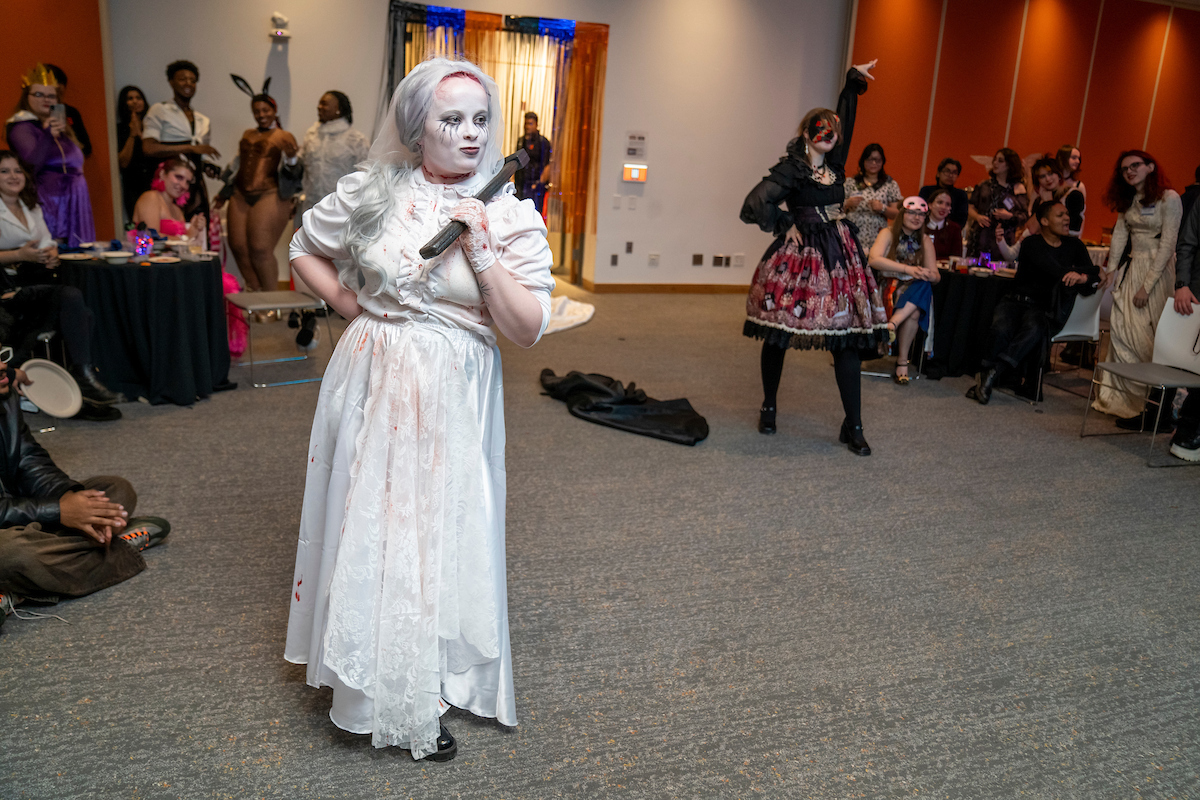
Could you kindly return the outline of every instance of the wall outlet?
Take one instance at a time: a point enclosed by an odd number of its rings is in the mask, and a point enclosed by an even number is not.
[[[610,266],[614,267],[618,267],[618,254],[612,254],[611,257]]]
[[[633,242],[626,242],[625,249],[625,254],[632,254],[633,250]]]
[[[659,266],[660,262],[660,254],[656,253],[650,253],[648,259],[648,266],[654,268]]]
[[[703,254],[693,254],[692,261],[692,266],[703,266],[704,260]]]
[[[712,266],[717,267],[721,267],[726,266],[726,256],[719,254],[712,256]]]
[[[627,199],[628,210],[636,210],[637,204],[637,195],[629,195]]]
[[[613,209],[617,210],[621,209],[622,205],[622,195],[618,194],[614,194],[612,204]]]
[[[744,254],[740,253],[735,253],[732,257],[732,268],[740,268],[744,267],[745,263],[745,258]]]

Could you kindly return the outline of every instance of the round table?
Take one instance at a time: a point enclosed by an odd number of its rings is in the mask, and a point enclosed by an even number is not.
[[[934,342],[933,353],[925,362],[925,372],[931,377],[973,375],[977,373],[985,353],[994,310],[999,301],[1010,290],[1012,279],[1000,276],[978,276],[942,270],[940,282],[933,286],[934,320]]]
[[[186,406],[232,385],[227,381],[230,362],[220,260],[214,258],[165,264],[137,261],[116,265],[100,260],[63,260],[57,271],[63,283],[79,288],[95,317],[93,353],[101,379],[110,389],[124,393],[129,398],[143,398],[152,404],[174,403]]]

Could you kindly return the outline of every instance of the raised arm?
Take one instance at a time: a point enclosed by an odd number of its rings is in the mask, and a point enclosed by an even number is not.
[[[868,63],[852,67],[847,74],[845,85],[839,95],[836,111],[841,123],[841,137],[827,157],[828,162],[844,169],[849,155],[855,122],[858,96],[866,92],[868,80],[875,80],[869,71],[876,66],[877,58]]]

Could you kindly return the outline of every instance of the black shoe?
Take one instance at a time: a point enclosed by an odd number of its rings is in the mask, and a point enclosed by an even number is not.
[[[162,518],[147,516],[141,516],[128,520],[125,530],[118,536],[121,540],[138,551],[142,551],[161,543],[171,531],[170,523]]]
[[[301,318],[299,313],[293,309],[288,317],[287,324],[289,328],[295,329],[300,327],[300,322]]]
[[[91,402],[85,401],[82,405],[80,411],[71,418],[86,421],[102,421],[106,422],[120,420],[123,416],[121,410],[113,406],[92,404]]]
[[[871,455],[871,449],[864,437],[861,424],[856,426],[849,426],[847,421],[844,421],[840,430],[839,439],[840,442],[847,445],[849,450],[857,455],[863,456],[867,456]]]
[[[1200,428],[1188,432],[1179,427],[1171,440],[1169,453],[1181,459],[1192,462],[1200,462]]]
[[[995,367],[982,372],[978,375],[976,385],[970,388],[967,392],[965,396],[976,401],[982,405],[986,405],[990,400],[995,385],[998,371]]]
[[[424,757],[424,760],[439,762],[444,762],[452,760],[457,755],[457,743],[455,739],[444,725],[441,725],[439,735],[437,739],[437,752]]]
[[[96,405],[112,405],[127,401],[123,394],[113,392],[103,385],[97,376],[94,367],[88,363],[80,365],[73,365],[70,370],[71,375],[79,386],[84,399]]]
[[[318,340],[317,317],[311,312],[304,312],[303,319],[300,328],[295,338],[296,346],[302,349],[309,350],[315,349]]]
[[[1157,412],[1144,411],[1143,413],[1130,418],[1119,418],[1115,421],[1116,426],[1124,430],[1139,431],[1150,431],[1154,426],[1155,417]],[[1175,427],[1165,411],[1159,425],[1158,432],[1164,432],[1171,430]]]
[[[776,433],[776,408],[763,406],[760,410],[760,418],[758,424],[758,431],[762,434],[772,434]]]

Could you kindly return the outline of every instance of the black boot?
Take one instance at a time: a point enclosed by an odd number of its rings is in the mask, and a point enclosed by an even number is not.
[[[776,411],[775,407],[768,407],[764,405],[760,410],[760,419],[758,425],[758,431],[762,434],[772,434],[776,433]]]
[[[864,437],[862,425],[850,426],[846,420],[844,420],[840,430],[839,439],[841,443],[847,444],[849,450],[857,455],[863,456],[867,456],[871,455],[871,449]]]
[[[455,739],[444,725],[441,725],[437,743],[438,748],[436,753],[425,756],[425,760],[437,762],[445,762],[451,760],[456,756],[457,750],[457,744]]]
[[[976,385],[970,388],[966,393],[966,397],[973,399],[982,405],[986,405],[990,400],[999,372],[998,368],[994,367],[979,373]]]
[[[86,401],[96,405],[111,405],[127,401],[123,394],[111,392],[98,378],[94,367],[89,364],[71,366],[70,373],[79,386],[83,397]]]

